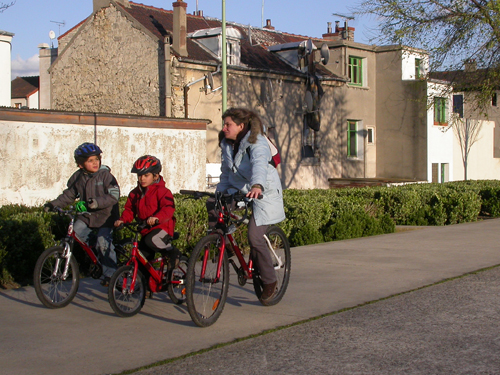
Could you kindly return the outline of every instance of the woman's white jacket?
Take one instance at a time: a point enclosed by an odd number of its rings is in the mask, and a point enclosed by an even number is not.
[[[249,131],[241,141],[238,151],[233,158],[233,145],[229,144],[224,138],[221,142],[222,160],[220,181],[217,187],[217,191],[232,193],[231,189],[236,189],[244,193],[248,193],[253,185],[258,184],[263,185],[263,199],[254,199],[253,208],[253,213],[257,226],[274,224],[283,221],[285,217],[281,182],[276,168],[268,163],[271,159],[271,152],[265,136],[258,134],[256,142],[252,144],[247,141],[251,133]]]

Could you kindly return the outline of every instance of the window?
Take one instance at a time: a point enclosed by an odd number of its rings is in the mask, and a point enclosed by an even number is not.
[[[363,59],[358,57],[354,57],[350,56],[349,59],[349,72],[350,84],[353,85],[362,86],[363,84],[363,65],[362,63]]]
[[[357,147],[357,128],[358,126],[357,121],[348,120],[347,135],[347,156],[350,157],[356,157],[358,156]]]
[[[441,166],[441,183],[444,183],[449,181],[449,164],[447,163],[442,163]]]
[[[241,55],[239,41],[237,40],[227,40],[227,64],[232,65],[239,65],[240,63],[240,53]]]
[[[436,97],[434,99],[434,125],[438,125],[443,126],[447,125],[446,106],[446,98]]]
[[[316,157],[315,152],[317,146],[316,145],[316,132],[311,129],[307,124],[307,122],[305,119],[304,124],[303,138],[302,147],[302,158],[314,158]]]
[[[496,108],[497,104],[497,93],[495,93],[497,92],[493,93],[492,98],[492,106],[495,106]]]
[[[415,79],[418,79],[423,78],[423,60],[421,59],[415,58]]]
[[[459,94],[461,95],[453,95],[453,112],[458,114],[460,118],[463,118],[463,95]]]
[[[367,144],[374,144],[374,128],[372,127],[367,127]]]

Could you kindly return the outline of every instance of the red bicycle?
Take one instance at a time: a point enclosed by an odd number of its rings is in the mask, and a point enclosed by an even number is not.
[[[142,308],[145,302],[147,288],[151,293],[167,291],[170,298],[175,304],[182,304],[185,300],[185,278],[187,270],[187,257],[181,256],[177,267],[169,267],[170,260],[167,254],[168,248],[163,252],[160,257],[149,262],[138,248],[138,237],[141,230],[145,228],[146,224],[132,223],[122,224],[123,227],[127,227],[136,234],[132,242],[131,256],[127,263],[116,271],[111,278],[108,289],[108,298],[111,306],[114,312],[121,317],[129,317],[138,313]],[[149,277],[147,283],[145,277],[141,271],[139,265],[141,265]],[[172,240],[179,238],[176,232]]]
[[[65,238],[61,240],[60,245],[48,248],[40,255],[35,265],[33,280],[36,295],[43,305],[49,308],[61,308],[67,306],[74,298],[78,290],[80,278],[78,263],[73,253],[74,243],[78,243],[91,260],[89,275],[98,280],[102,275],[102,265],[99,259],[98,252],[93,246],[90,246],[78,239],[73,229],[76,216],[81,215],[91,215],[87,212],[77,212],[73,207],[68,210],[63,210],[58,207],[54,207],[53,211],[59,214],[68,216],[70,220]],[[122,265],[128,260],[129,254],[128,249],[131,242],[126,240],[114,244],[118,265]]]
[[[274,225],[269,226],[265,237],[278,281],[276,294],[272,299],[265,301],[260,300],[263,288],[258,269],[255,269],[251,256],[246,260],[233,235],[241,225],[248,223],[250,200],[240,193],[234,195],[181,190],[180,193],[199,198],[206,196],[215,198],[215,209],[218,216],[218,229],[200,240],[195,247],[189,259],[187,272],[186,287],[187,306],[190,315],[195,324],[201,327],[206,327],[215,323],[223,311],[227,296],[229,283],[229,264],[231,264],[238,276],[239,285],[244,286],[248,280],[252,280],[255,293],[260,302],[264,305],[269,306],[277,304],[283,298],[289,282],[291,267],[291,255],[289,243],[283,231],[278,227]],[[233,251],[240,266],[233,260],[228,258],[226,242]]]

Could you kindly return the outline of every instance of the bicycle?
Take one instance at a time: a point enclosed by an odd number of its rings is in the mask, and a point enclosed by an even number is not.
[[[289,243],[283,231],[278,227],[274,225],[269,226],[265,236],[278,280],[277,291],[272,299],[265,301],[260,300],[263,289],[263,285],[258,270],[254,269],[251,255],[247,262],[233,235],[241,225],[248,223],[250,200],[241,193],[231,195],[227,194],[180,190],[181,194],[190,195],[197,199],[206,196],[215,198],[215,210],[218,216],[218,229],[200,240],[196,245],[189,259],[187,273],[186,288],[187,306],[190,315],[195,324],[201,327],[206,327],[215,323],[223,311],[228,292],[229,280],[229,264],[231,264],[238,276],[239,285],[244,286],[248,280],[252,280],[255,294],[261,303],[266,306],[274,305],[281,301],[286,291],[289,282],[291,267],[291,255]],[[239,268],[234,260],[228,258],[226,240],[232,249],[239,264]],[[242,210],[242,215],[237,215],[234,211]]]
[[[74,243],[78,243],[91,260],[89,275],[95,279],[99,279],[102,275],[102,265],[99,259],[98,250],[93,246],[88,245],[77,237],[74,231],[74,226],[75,218],[80,215],[91,215],[87,212],[78,212],[72,207],[68,210],[63,210],[57,206],[52,210],[59,214],[68,216],[70,219],[66,235],[60,242],[60,244],[46,249],[39,257],[36,262],[33,277],[33,282],[37,297],[43,305],[49,308],[61,308],[67,306],[74,298],[78,290],[80,279],[78,263],[73,253]],[[118,266],[122,264],[128,259],[128,253],[127,249],[129,242],[125,241],[114,243]]]
[[[151,293],[161,292],[166,290],[170,299],[175,304],[182,304],[185,300],[185,278],[187,270],[187,257],[181,256],[177,267],[168,267],[169,259],[167,255],[167,251],[162,252],[159,258],[149,261],[145,257],[138,248],[139,241],[138,239],[140,231],[146,227],[146,224],[136,223],[127,223],[120,226],[130,228],[135,234],[132,245],[131,255],[127,263],[118,269],[111,278],[108,289],[108,300],[114,312],[121,317],[130,317],[138,313],[142,308],[145,302],[146,294],[146,279],[139,268],[140,263],[147,272],[149,277],[148,286]],[[178,233],[175,233],[172,240],[178,239]],[[155,263],[159,265],[155,269]]]

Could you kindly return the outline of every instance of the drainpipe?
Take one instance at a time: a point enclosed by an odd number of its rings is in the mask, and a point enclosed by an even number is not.
[[[164,39],[165,71],[165,117],[172,117],[172,107],[171,84],[170,60],[170,37],[166,36]]]

